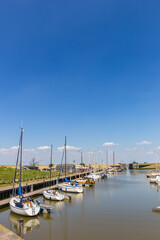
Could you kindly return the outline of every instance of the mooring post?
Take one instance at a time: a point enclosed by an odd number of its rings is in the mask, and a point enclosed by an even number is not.
[[[24,219],[23,218],[19,218],[18,220],[17,218],[18,223],[17,228],[17,235],[19,235],[22,239],[24,236],[23,237],[24,233]]]
[[[25,193],[27,193],[27,186],[28,184],[26,182],[25,189]]]

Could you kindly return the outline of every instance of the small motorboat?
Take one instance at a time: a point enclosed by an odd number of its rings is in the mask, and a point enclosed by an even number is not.
[[[49,200],[58,201],[63,201],[64,199],[64,195],[58,192],[59,191],[51,190],[46,190],[42,192],[44,193],[43,194],[44,198],[45,198]]]

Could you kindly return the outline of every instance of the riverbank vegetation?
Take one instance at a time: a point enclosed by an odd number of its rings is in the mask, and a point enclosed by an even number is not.
[[[45,172],[45,171],[30,170],[26,170],[22,169],[22,182],[39,181],[39,180],[48,179],[50,178],[50,171]],[[1,167],[0,168],[0,186],[2,186],[11,185],[13,182],[15,171],[15,169],[13,168],[3,166]],[[18,183],[19,182],[20,172],[19,168],[18,170],[17,168],[16,183]],[[58,177],[59,172],[51,172],[51,177],[53,178]]]

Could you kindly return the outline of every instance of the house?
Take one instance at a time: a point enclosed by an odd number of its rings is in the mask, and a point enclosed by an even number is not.
[[[27,165],[25,166],[23,166],[22,169],[27,170],[39,170],[39,167],[38,166],[34,166],[28,165],[30,166]]]
[[[69,173],[75,173],[76,171],[75,165],[73,164],[66,164],[66,172]],[[57,164],[56,168],[56,172],[57,170],[59,172],[61,168],[62,173],[63,172],[65,172],[65,164],[60,165],[62,164]]]

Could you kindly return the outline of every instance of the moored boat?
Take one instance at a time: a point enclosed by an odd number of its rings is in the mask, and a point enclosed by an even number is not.
[[[60,184],[59,183],[58,188],[60,191],[72,193],[83,193],[83,188],[81,184],[79,184],[71,182],[70,183],[66,182],[62,184]]]
[[[76,179],[76,182],[80,184],[82,184],[82,186],[87,186],[88,187],[93,186],[94,182],[95,183],[92,179],[84,178],[79,178],[81,179]]]
[[[83,189],[82,184],[79,184],[75,182],[73,182],[67,179],[66,174],[66,136],[65,138],[64,152],[65,156],[65,182],[61,184],[58,184],[58,188],[60,191],[72,193],[83,193]],[[59,183],[59,178],[58,181]],[[63,158],[62,159],[63,161]],[[60,174],[59,175],[60,177]]]
[[[13,212],[20,215],[27,216],[36,216],[40,211],[40,207],[38,203],[37,202],[35,203],[30,197],[24,198],[22,193],[21,182],[22,161],[22,148],[23,132],[23,128],[21,128],[21,133],[19,145],[18,150],[17,159],[16,163],[15,174],[13,184],[12,195],[9,202],[10,207],[12,212]],[[19,181],[18,196],[15,196],[15,193],[14,188],[16,176],[18,163],[19,161],[19,157],[20,159],[20,176]]]
[[[44,198],[45,198],[49,200],[60,201],[64,200],[64,195],[58,192],[59,191],[51,190],[47,190],[43,191],[43,193]]]
[[[158,184],[158,183],[160,179],[160,175],[154,175],[150,177],[149,180],[150,183],[154,183]]]
[[[25,198],[20,196],[21,197],[11,197],[9,204],[12,212],[13,212],[19,215],[26,216],[34,216],[38,215],[38,214],[40,211],[40,205],[39,207],[38,203],[34,203],[34,201],[29,198]]]
[[[95,181],[96,180],[100,180],[101,178],[101,176],[97,174],[94,173],[89,175],[88,174],[87,178],[92,179]]]
[[[64,195],[60,193],[57,191],[51,189],[43,191],[43,197],[49,200],[57,201],[61,201],[64,200]],[[51,145],[51,151],[50,166],[50,183],[51,181],[51,168],[53,164],[52,163],[52,159],[53,145]]]

